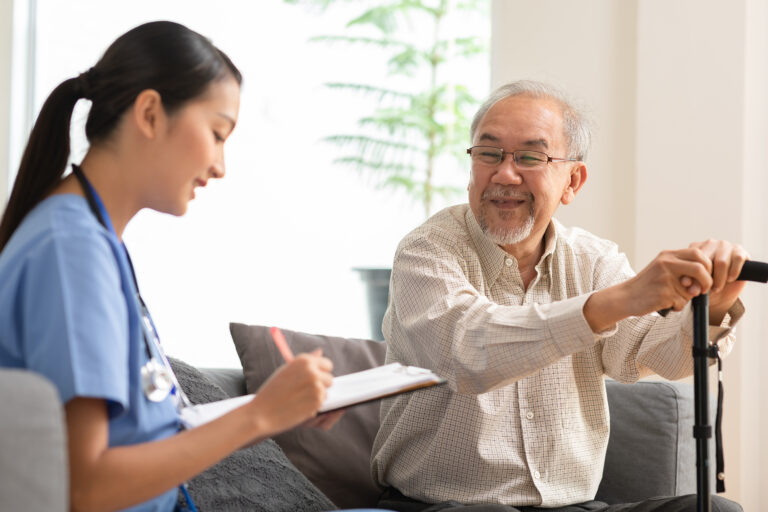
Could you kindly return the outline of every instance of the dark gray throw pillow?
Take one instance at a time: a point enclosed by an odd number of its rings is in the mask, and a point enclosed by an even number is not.
[[[190,494],[200,510],[218,510],[251,512],[262,511],[266,512],[283,511],[287,512],[302,511],[311,512],[336,509],[333,503],[319,490],[291,463],[278,445],[269,438],[256,445],[239,450],[189,481],[188,486]],[[210,402],[227,398],[226,393],[207,379],[195,368],[177,359],[168,358],[183,390],[194,404]]]
[[[375,507],[382,490],[373,480],[370,470],[370,458],[373,442],[379,426],[379,401],[349,408],[339,422],[329,431],[306,428],[298,428],[279,435],[274,438],[294,465],[337,505],[342,508]],[[334,364],[333,374],[338,376],[382,365],[385,357],[386,344],[370,340],[333,337],[283,330],[287,343],[295,354],[306,352],[319,348]],[[230,331],[243,367],[248,393],[255,393],[261,385],[284,361],[271,338],[268,327],[230,323]]]

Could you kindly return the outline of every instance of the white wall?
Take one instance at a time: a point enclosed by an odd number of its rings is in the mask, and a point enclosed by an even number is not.
[[[729,2],[686,0],[651,0],[616,2],[611,0],[557,1],[496,0],[494,7],[494,34],[492,50],[492,82],[494,86],[513,79],[536,78],[556,83],[591,106],[599,129],[588,164],[590,178],[574,204],[560,210],[557,216],[567,224],[579,225],[620,243],[637,269],[647,264],[661,249],[682,247],[693,241],[717,236],[743,244],[756,260],[768,260],[766,208],[764,199],[768,170],[764,144],[768,137],[768,50],[766,39],[768,11],[765,0],[736,0]],[[759,510],[768,499],[768,473],[761,463],[768,460],[768,444],[759,434],[768,430],[768,413],[765,406],[768,383],[762,378],[761,363],[768,361],[767,326],[762,313],[768,307],[767,288],[749,284],[744,297],[749,312],[739,326],[740,342],[725,364],[726,406],[724,424],[728,497],[741,502],[745,510]]]
[[[765,40],[766,12],[765,1],[743,0],[728,2],[671,1],[639,1],[638,8],[637,182],[636,251],[638,261],[647,261],[663,247],[673,247],[709,237],[726,238],[743,244],[758,261],[768,258],[765,236],[766,210],[762,199],[768,168],[764,155],[766,130],[766,61],[768,50]],[[749,313],[740,328],[740,343],[725,365],[727,398],[724,422],[728,495],[740,501],[746,510],[760,510],[768,494],[763,484],[768,480],[768,473],[760,462],[768,459],[768,445],[759,434],[768,427],[761,405],[768,390],[759,365],[768,355],[763,341],[768,333],[762,314],[767,305],[765,288],[750,284],[745,297]]]

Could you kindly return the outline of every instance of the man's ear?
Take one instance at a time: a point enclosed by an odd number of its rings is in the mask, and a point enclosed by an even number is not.
[[[132,112],[133,118],[140,133],[150,139],[154,139],[156,136],[160,127],[165,120],[165,115],[160,94],[156,90],[150,89],[141,91],[134,101],[132,108]]]
[[[587,178],[587,169],[583,162],[578,162],[571,168],[570,173],[569,180],[561,198],[561,203],[565,205],[569,204],[574,198],[584,184]]]

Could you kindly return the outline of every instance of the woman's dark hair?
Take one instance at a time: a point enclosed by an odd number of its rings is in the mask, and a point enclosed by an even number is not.
[[[232,76],[239,85],[242,81],[241,74],[228,57],[203,36],[177,23],[158,21],[141,25],[120,36],[107,50],[95,66],[79,76],[65,81],[55,88],[43,105],[28,140],[5,212],[0,223],[0,252],[23,219],[60,181],[70,154],[70,121],[74,107],[78,100],[84,98],[92,101],[85,128],[86,137],[90,143],[107,139],[116,127],[121,117],[143,90],[154,89],[160,94],[164,109],[170,114],[177,110],[187,102],[204,94],[212,82]]]

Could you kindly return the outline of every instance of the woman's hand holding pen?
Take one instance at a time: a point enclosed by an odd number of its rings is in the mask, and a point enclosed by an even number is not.
[[[327,388],[331,385],[333,377],[331,371],[333,366],[331,361],[321,355],[320,349],[308,354],[301,354],[275,371],[259,390],[250,405],[254,412],[254,420],[258,425],[257,431],[262,435],[271,436],[290,429],[315,417],[325,398]]]

